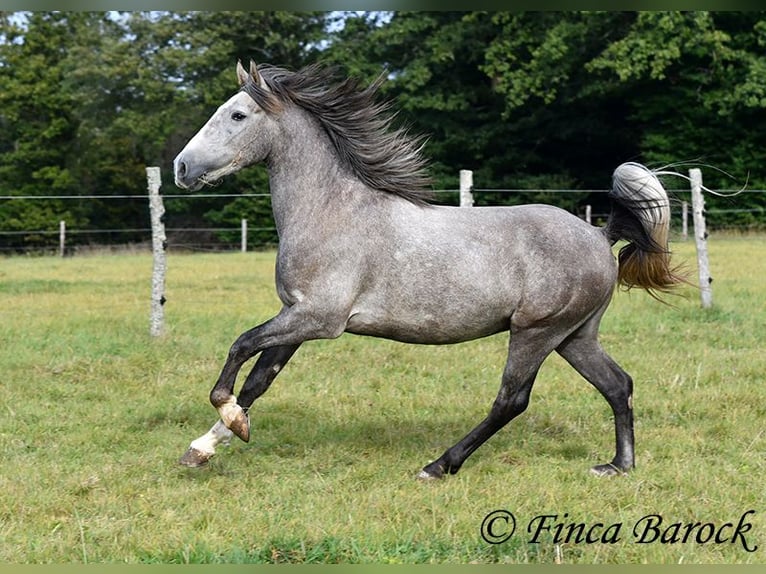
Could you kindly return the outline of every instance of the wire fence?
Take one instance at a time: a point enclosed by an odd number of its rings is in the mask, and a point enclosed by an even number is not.
[[[141,200],[146,202],[146,226],[69,228],[65,220],[52,221],[43,229],[7,229],[8,223],[0,219],[0,253],[72,254],[92,250],[151,250],[151,228],[149,224],[148,194],[124,194],[119,195],[68,195],[0,196],[0,202],[28,201],[32,202],[57,201],[120,201]],[[277,237],[273,221],[259,218],[259,225],[246,226],[246,220],[231,226],[208,226],[196,224],[174,225],[173,216],[169,214],[166,229],[169,250],[211,252],[266,248],[276,245]],[[567,201],[569,210],[576,215],[602,225],[607,216],[606,189],[511,189],[471,188],[474,205],[506,204],[512,196],[544,198],[562,195],[581,199]],[[706,214],[713,223],[709,228],[766,229],[766,207],[738,207],[735,199],[730,199],[727,206],[707,209]],[[673,232],[677,238],[686,232],[684,205],[689,194],[689,189],[672,189],[667,191],[673,199],[671,203],[671,219]],[[161,195],[165,201],[213,199],[230,200],[241,198],[270,198],[270,193],[221,194],[211,193],[170,193]],[[444,205],[459,205],[461,189],[442,189],[434,191],[437,203]],[[744,216],[745,223],[716,225],[716,219],[729,220],[736,215]],[[721,193],[764,194],[766,190],[732,190]]]

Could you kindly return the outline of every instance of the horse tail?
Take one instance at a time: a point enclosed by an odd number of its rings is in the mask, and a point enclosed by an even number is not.
[[[669,240],[670,214],[669,198],[657,176],[649,169],[639,163],[627,162],[617,167],[613,174],[612,187],[608,195],[611,203],[611,212],[603,231],[612,245],[621,239],[629,242],[620,249],[618,256],[618,284],[628,289],[639,287],[644,289],[655,298],[659,299],[658,293],[668,293],[676,286],[685,281],[670,264]]]

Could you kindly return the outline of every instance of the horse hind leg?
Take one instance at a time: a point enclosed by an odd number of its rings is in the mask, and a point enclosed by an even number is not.
[[[179,461],[181,465],[189,467],[197,467],[204,466],[213,456],[219,443],[227,445],[235,434],[247,442],[250,436],[250,422],[247,413],[248,409],[257,398],[267,391],[273,381],[300,345],[286,345],[267,349],[262,352],[245,381],[243,385],[236,403],[240,413],[239,420],[234,426],[240,432],[235,432],[228,427],[222,419],[218,420],[208,432],[193,441]]]
[[[556,350],[561,356],[605,397],[613,412],[615,428],[616,452],[611,463],[595,465],[590,471],[599,476],[607,476],[625,473],[634,467],[634,434],[632,401],[633,383],[632,379],[603,349],[597,339],[598,319],[595,323],[587,324],[564,341]]]
[[[535,379],[542,363],[555,347],[543,332],[535,330],[515,332],[511,336],[508,360],[505,367],[499,392],[487,417],[483,420],[461,440],[446,451],[440,458],[424,467],[417,478],[427,480],[440,478],[447,474],[455,474],[470,455],[493,435],[527,408]]]

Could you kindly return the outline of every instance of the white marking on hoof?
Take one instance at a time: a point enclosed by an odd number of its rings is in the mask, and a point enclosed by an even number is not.
[[[218,420],[207,433],[196,439],[190,444],[190,448],[200,452],[206,454],[210,457],[215,453],[216,446],[220,444],[229,445],[233,432],[226,427],[222,420]]]

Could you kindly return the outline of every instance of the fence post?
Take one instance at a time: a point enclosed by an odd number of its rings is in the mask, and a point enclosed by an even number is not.
[[[65,255],[66,231],[66,223],[63,219],[59,223],[59,254],[62,259]]]
[[[247,249],[247,219],[242,218],[241,221],[241,251],[246,253]]]
[[[682,240],[685,241],[688,239],[688,204],[685,200],[682,203]]]
[[[592,207],[590,204],[586,204],[585,209],[585,221],[589,224],[591,223],[592,215]]]
[[[713,280],[710,274],[707,249],[707,240],[708,234],[706,230],[706,225],[704,213],[704,198],[702,192],[702,177],[700,169],[696,168],[691,168],[689,172],[691,182],[692,202],[693,219],[699,274],[699,280],[701,303],[703,308],[710,308],[712,305],[712,291],[711,284]]]
[[[470,170],[460,170],[459,174],[460,176],[460,207],[472,207],[474,203],[472,192],[473,186],[473,172]]]
[[[150,335],[156,337],[162,335],[164,331],[164,304],[166,300],[164,294],[166,267],[165,252],[167,241],[164,225],[164,218],[165,210],[160,192],[161,178],[159,167],[147,167],[146,171],[148,185],[152,233],[153,265],[150,324]]]

